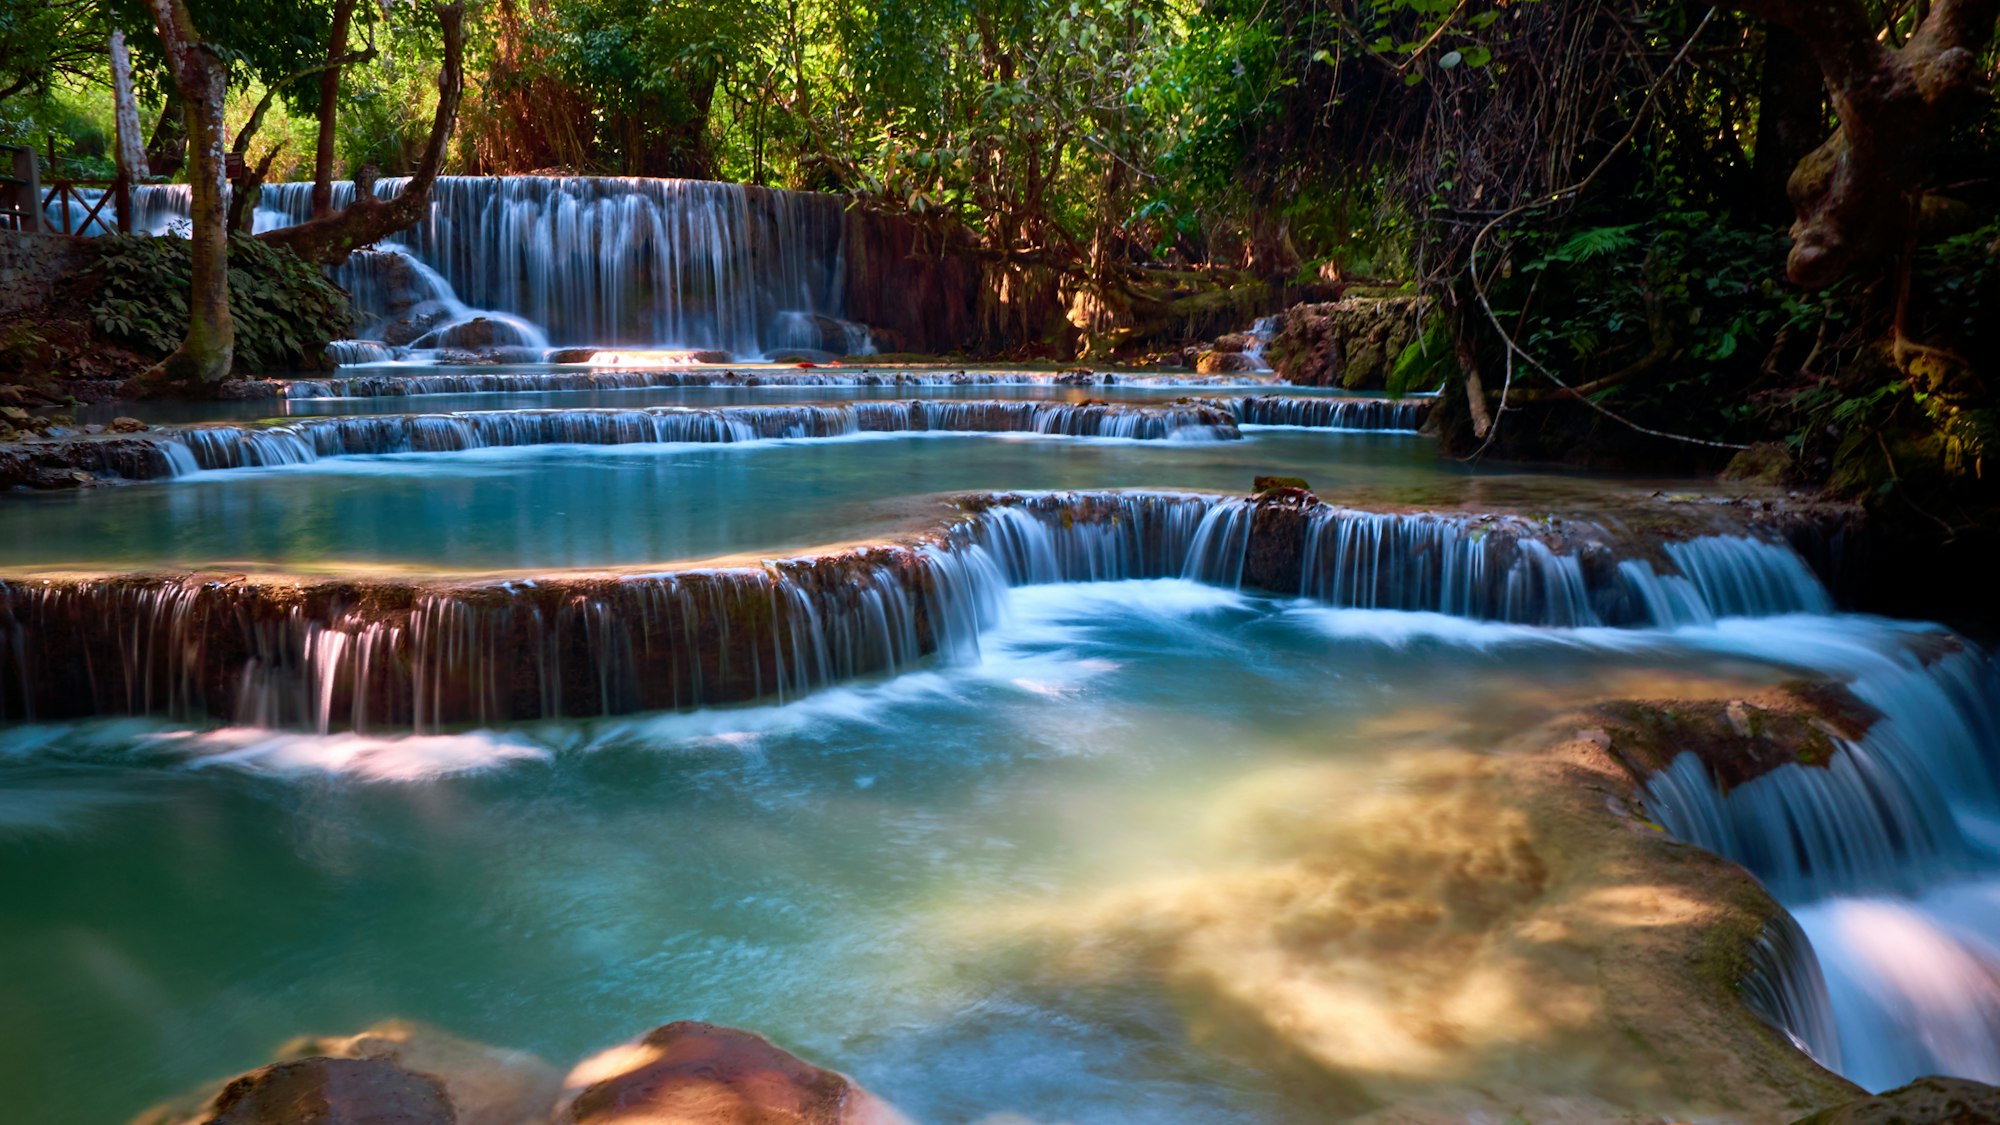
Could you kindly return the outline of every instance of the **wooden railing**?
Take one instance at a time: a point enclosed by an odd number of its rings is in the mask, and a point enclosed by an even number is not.
[[[133,227],[130,182],[123,176],[111,180],[61,179],[44,182],[39,179],[36,157],[32,150],[17,146],[0,146],[0,161],[0,189],[0,229],[80,235],[88,233],[102,233],[115,228],[119,233],[129,233]],[[107,222],[104,215],[107,205],[113,206],[112,219]],[[93,187],[99,191],[94,199],[84,193]]]
[[[43,199],[43,210],[55,228],[52,232],[73,235],[104,233],[115,227],[117,233],[132,233],[132,211],[129,183],[122,176],[111,180],[56,180],[49,183]],[[113,221],[103,222],[102,215],[107,204],[114,204]],[[80,189],[99,188],[94,200],[86,197]],[[80,207],[82,214],[79,219],[75,213]],[[93,222],[99,228],[92,233]]]

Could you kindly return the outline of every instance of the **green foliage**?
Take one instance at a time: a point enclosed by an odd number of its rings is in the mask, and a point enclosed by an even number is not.
[[[1457,359],[1451,331],[1447,318],[1434,310],[1429,310],[1422,333],[1395,358],[1386,377],[1385,388],[1392,397],[1399,397],[1414,392],[1425,392],[1438,388],[1450,372],[1457,369]]]
[[[326,343],[352,331],[352,314],[345,294],[316,269],[289,252],[238,234],[230,240],[229,303],[235,325],[237,366],[251,372],[312,369],[321,366]],[[94,326],[108,338],[146,354],[163,357],[177,347],[187,329],[191,266],[190,245],[185,239],[136,235],[99,238],[100,259],[86,272],[92,285],[88,311]]]
[[[41,174],[44,178],[103,179],[115,175],[109,90],[57,88],[39,97],[21,97],[0,104],[0,143],[24,145],[34,150],[42,160]],[[53,147],[57,159],[52,170],[47,164],[47,154]]]
[[[1553,354],[1582,378],[1598,375],[1662,344],[1710,368],[1697,379],[1720,379],[1721,366],[1747,347],[1770,342],[1778,329],[1811,317],[1816,312],[1781,283],[1786,239],[1776,228],[1737,225],[1706,211],[1666,210],[1643,222],[1590,228],[1568,235],[1535,233],[1524,236],[1513,251],[1519,264],[1516,279],[1499,289],[1527,307],[1525,343],[1539,354]]]

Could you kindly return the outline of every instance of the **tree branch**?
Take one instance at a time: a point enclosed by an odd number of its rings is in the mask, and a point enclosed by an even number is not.
[[[239,157],[246,154],[250,142],[277,96],[285,87],[301,79],[335,68],[371,61],[378,54],[373,47],[347,54],[294,72],[269,85],[249,119],[236,137],[231,151]]]
[[[391,200],[378,199],[357,182],[354,200],[343,210],[258,236],[271,244],[285,246],[306,260],[319,264],[338,264],[353,252],[416,224],[427,214],[429,194],[441,167],[463,93],[464,0],[433,4],[443,35],[444,55],[438,78],[439,99],[428,140],[418,166],[401,193]]]

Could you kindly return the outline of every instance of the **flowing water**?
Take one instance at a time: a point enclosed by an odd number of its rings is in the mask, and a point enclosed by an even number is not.
[[[846,223],[844,200],[836,196],[696,181],[605,178],[441,177],[433,187],[430,218],[388,241],[388,251],[358,254],[337,276],[368,320],[401,317],[409,306],[431,303],[446,314],[428,337],[403,342],[420,348],[455,344],[451,330],[478,315],[504,319],[516,330],[500,344],[618,344],[720,349],[745,357],[799,344],[801,318],[838,318],[844,308]],[[258,201],[257,230],[295,224],[311,216],[310,183],[267,185]],[[178,185],[143,187],[134,192],[140,226],[166,231],[188,214],[187,188]],[[344,180],[333,188],[336,209],[351,201],[355,187]],[[405,180],[381,180],[376,194],[389,198],[402,190]],[[422,267],[415,281],[400,275],[407,260]],[[860,340],[845,351],[873,350]]]
[[[1619,675],[1760,677],[1726,639],[1605,630],[1583,635],[1384,611],[1342,611],[1166,579],[1029,587],[1014,594],[975,659],[775,706],[407,737],[302,734],[131,721],[16,728],[0,744],[6,788],[4,891],[8,1069],[0,1077],[14,1111],[35,1121],[113,1120],[147,1100],[252,1063],[290,1034],[354,1029],[387,1015],[420,1016],[477,1037],[568,1060],[671,1016],[753,1026],[847,1069],[924,1120],[969,1120],[1006,1109],[1046,1121],[1312,1121],[1319,1094],[1290,1075],[1189,1043],[1171,997],[1143,988],[1060,988],[1022,976],[1005,940],[1008,913],[1072,899],[1081,907],[1134,881],[1206,872],[1216,861],[1183,827],[1215,815],[1220,797],[1301,768],[1346,770],[1361,785],[1389,746],[1370,724],[1455,699],[1467,724],[1503,724],[1612,687]],[[1892,647],[1895,630],[1856,629]]]
[[[852,437],[687,445],[551,446],[337,458],[116,488],[15,498],[0,508],[0,541],[9,544],[0,565],[73,568],[223,565],[302,569],[381,566],[435,570],[634,565],[748,553],[780,553],[868,537],[907,520],[914,495],[976,489],[1147,487],[1242,490],[1256,474],[1279,473],[1340,484],[1345,495],[1418,503],[1491,502],[1546,493],[1569,483],[1521,475],[1445,471],[1426,441],[1402,434],[1330,436],[1276,429],[1231,442],[1148,442],[1032,436],[860,434]]]
[[[1743,864],[1791,909],[1753,949],[1744,1000],[1823,1063],[1874,1089],[1931,1071],[2000,1080],[2000,676],[1980,647],[1939,627],[1844,614],[1793,547],[1692,490],[1664,546],[1621,522],[1658,484],[1462,466],[1411,431],[1428,405],[1189,386],[1067,386],[1021,374],[590,372],[540,366],[298,381],[287,399],[193,409],[147,439],[163,480],[0,501],[0,1117],[54,1125],[123,1120],[148,1103],[263,1062],[283,1040],[406,1016],[566,1064],[672,1018],[741,1025],[855,1076],[923,1122],[1321,1122],[1432,1088],[1568,1090],[1601,1045],[1567,1038],[1525,980],[1464,1000],[1462,952],[1416,944],[1356,955],[1360,983],[1329,995],[1241,922],[1308,929],[1329,879],[1378,888],[1346,924],[1380,927],[1466,907],[1396,847],[1464,854],[1505,838],[1512,810],[1455,783],[1493,773],[1491,750],[1567,709],[1604,698],[1726,698],[1803,677],[1844,683],[1881,718],[1822,764],[1789,764],[1725,792],[1691,754],[1653,777],[1645,808],[1672,833]],[[847,223],[828,198],[677,181],[442,180],[430,220],[342,275],[394,346],[620,344],[761,350],[874,341],[843,322]],[[1276,509],[1235,500],[1258,474],[1304,476],[1327,505]],[[267,188],[262,225],[301,218],[302,188]],[[156,186],[139,198],[164,227],[185,198]],[[954,507],[941,493],[1025,493]],[[230,571],[226,579],[146,574],[191,567]]]
[[[924,1120],[969,1120],[1005,1110],[1047,1121],[1316,1121],[1324,1091],[1248,1054],[1190,1042],[1185,998],[1143,986],[1051,981],[1019,969],[1021,918],[1066,901],[1078,915],[1152,880],[1224,878],[1229,862],[1183,829],[1302,769],[1357,784],[1434,739],[1478,746],[1577,700],[1696,679],[1755,686],[1809,671],[1846,680],[1890,717],[1827,775],[1832,795],[1771,798],[1773,811],[1727,807],[1789,784],[1791,766],[1704,807],[1711,827],[1675,811],[1707,783],[1678,770],[1659,784],[1658,813],[1679,833],[1746,861],[1796,908],[1826,973],[1827,993],[1783,976],[1769,1006],[1827,1061],[1878,1087],[1933,1068],[1980,1075],[1991,1062],[1992,903],[1993,679],[1984,658],[1941,631],[1837,615],[1796,555],[1756,539],[1697,538],[1656,566],[1635,558],[1614,567],[1612,602],[1568,559],[1528,537],[1500,555],[1478,521],[1318,517],[1298,599],[1238,592],[1249,508],[1195,498],[1101,524],[1066,523],[1059,500],[989,515],[965,548],[993,561],[960,642],[890,678],[828,684],[784,704],[394,734],[105,719],[12,727],[1,739],[7,964],[6,1091],[32,1120],[101,1120],[260,1058],[285,1037],[409,1015],[564,1061],[673,1016],[747,1025],[847,1069]],[[304,485],[268,511],[310,506],[315,491],[398,479],[416,497],[471,469],[452,512],[399,515],[381,492],[323,514],[330,558],[366,560],[368,536],[344,521],[377,509],[389,558],[431,566],[688,557],[686,531],[715,513],[671,512],[674,539],[591,543],[609,509],[565,525],[523,498],[581,472],[549,495],[617,497],[632,518],[649,507],[620,465],[504,453],[345,459],[102,491],[70,503],[119,507],[84,560],[139,541],[153,550],[265,521],[192,498]],[[761,505],[741,548],[847,498],[898,494],[873,474],[927,458],[995,482],[1034,473],[1243,474],[1200,455],[1256,445],[915,437],[891,460],[865,440],[750,443],[735,468],[769,477],[661,491],[732,498],[815,482],[794,510]],[[1445,479],[1396,439],[1273,431],[1286,464],[1354,480],[1372,469],[1405,488]],[[1746,845],[1743,832],[1778,822],[1852,837],[1840,860]],[[715,448],[646,449],[637,472],[714,471]],[[135,540],[111,532],[187,500],[193,506]],[[786,457],[858,454],[842,471],[787,464]],[[421,527],[533,529],[436,538]],[[302,538],[282,527],[269,539],[271,562]],[[1410,742],[1411,713],[1433,732]]]

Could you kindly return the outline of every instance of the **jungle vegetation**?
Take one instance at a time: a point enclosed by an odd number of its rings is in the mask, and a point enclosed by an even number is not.
[[[199,294],[227,252],[220,171],[179,155],[202,129],[244,158],[238,181],[416,175],[406,201],[335,213],[268,240],[322,262],[410,221],[430,175],[542,172],[703,177],[833,192],[915,219],[983,255],[999,278],[1062,295],[1078,334],[1062,347],[1155,343],[1116,332],[1148,278],[1282,295],[1373,286],[1425,296],[1426,331],[1401,366],[1444,380],[1448,444],[1461,455],[1555,458],[1637,467],[1713,467],[1754,445],[1738,466],[1881,498],[1904,498],[1948,535],[1984,506],[1999,421],[1987,371],[1996,321],[1996,116],[1990,90],[1998,0],[1414,0],[456,0],[0,0],[0,137],[53,154],[57,171],[108,176],[115,170],[107,35],[127,33],[148,128],[148,172],[209,182],[208,269],[197,237],[186,378],[214,379],[231,367]]]

